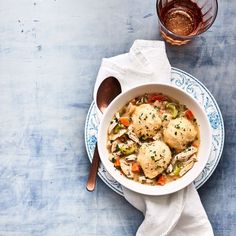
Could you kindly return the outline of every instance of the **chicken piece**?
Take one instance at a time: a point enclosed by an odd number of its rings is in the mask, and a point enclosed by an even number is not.
[[[140,143],[139,139],[133,131],[131,125],[129,128],[128,126],[128,130],[127,134],[131,140],[132,140],[138,144],[141,145],[141,141]]]
[[[133,154],[126,156],[125,159],[127,161],[136,161],[137,159],[137,155]]]
[[[194,161],[189,162],[187,165],[186,165],[180,170],[179,175],[181,177],[185,174],[191,169],[192,169],[193,165],[194,165]]]
[[[123,159],[120,160],[120,165],[121,169],[125,175],[129,178],[133,178],[134,176],[133,172],[132,171],[132,166],[131,166],[132,164],[127,162]]]
[[[111,122],[111,123],[108,129],[108,134],[112,134],[111,133],[118,123],[114,118]]]
[[[127,132],[127,129],[121,129],[117,134],[113,134],[109,135],[109,140],[112,140],[113,141],[117,139],[123,135]]]
[[[180,161],[186,161],[194,154],[199,150],[195,147],[192,146],[188,148],[183,151],[175,156],[174,158],[177,162],[177,160]]]

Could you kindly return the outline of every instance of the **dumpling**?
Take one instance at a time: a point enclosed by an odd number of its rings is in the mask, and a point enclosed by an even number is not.
[[[158,141],[151,142],[149,143],[145,143],[141,146],[137,157],[137,161],[138,161],[143,171],[145,176],[151,179],[162,173],[167,167],[171,160],[171,152],[169,147],[163,142],[158,140]]]
[[[133,113],[131,118],[132,120],[132,124],[133,130],[137,137],[145,139],[147,138],[151,138],[156,135],[156,134],[158,130],[161,126],[162,122],[155,108],[149,104],[143,104],[141,105],[136,107],[135,111]]]
[[[171,148],[175,148],[178,151],[180,151],[186,148],[189,143],[193,141],[196,137],[197,133],[197,131],[193,124],[187,119],[183,117],[182,118],[178,118],[170,121],[163,133],[164,135],[164,140]]]

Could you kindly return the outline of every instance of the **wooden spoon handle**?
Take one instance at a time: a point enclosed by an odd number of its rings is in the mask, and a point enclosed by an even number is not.
[[[86,188],[87,190],[91,192],[92,191],[95,189],[96,182],[96,178],[99,164],[100,162],[100,157],[98,152],[97,143],[96,144],[95,149],[92,161],[90,170],[87,183]]]

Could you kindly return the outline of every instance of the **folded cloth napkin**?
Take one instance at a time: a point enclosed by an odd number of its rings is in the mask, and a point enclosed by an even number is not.
[[[101,66],[97,78],[95,85],[94,92],[94,98],[96,98],[97,90],[102,81],[109,76],[113,76],[119,80],[123,92],[139,84],[154,82],[167,83],[170,81],[171,69],[165,50],[165,46],[164,42],[160,41],[154,41],[136,40],[133,44],[129,52],[130,53],[123,54],[110,58],[103,58]]]
[[[214,235],[213,231],[198,194],[193,184],[175,193],[162,196],[148,196],[133,192],[123,187],[124,196],[126,200],[139,210],[143,212],[145,218],[138,230],[136,234],[138,236],[164,236],[168,235],[173,236],[209,236]],[[170,83],[171,69],[165,50],[165,44],[161,41],[154,41],[136,40],[128,53],[120,55],[107,59],[103,59],[96,81],[94,91],[94,98],[96,98],[97,89],[103,80],[110,76],[114,76],[119,80],[123,92],[137,85],[151,82]]]

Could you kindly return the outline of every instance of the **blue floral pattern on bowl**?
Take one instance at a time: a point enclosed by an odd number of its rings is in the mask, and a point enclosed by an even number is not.
[[[212,144],[211,153],[209,157],[208,161],[204,169],[199,176],[195,179],[194,183],[196,188],[200,188],[207,180],[212,174],[217,166],[222,154],[224,143],[224,128],[223,119],[219,108],[214,98],[205,86],[199,81],[195,78],[189,74],[181,70],[176,68],[172,68],[171,84],[176,86],[182,89],[199,102],[203,106],[206,113],[210,122],[212,129]],[[99,121],[96,112],[95,103],[93,102],[90,107],[87,116],[85,124],[85,142],[86,148],[88,155],[90,161],[92,161],[93,154],[96,142],[96,138],[98,130]],[[122,187],[118,182],[111,177],[102,164],[101,164],[98,171],[98,174],[103,181],[112,189],[119,194],[123,195]]]

